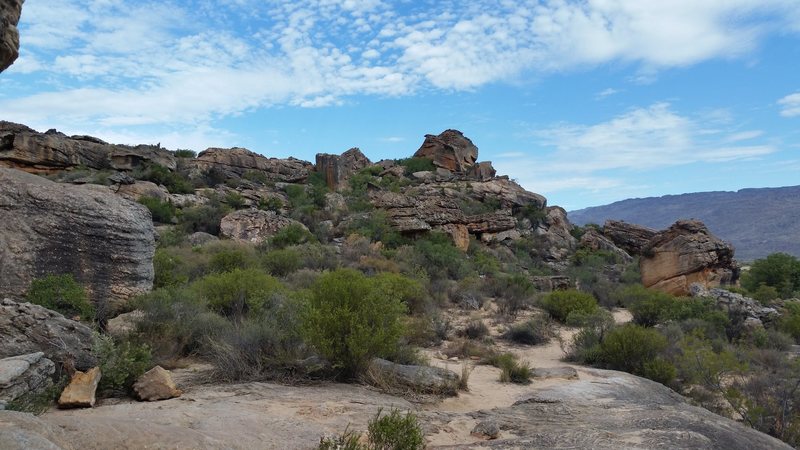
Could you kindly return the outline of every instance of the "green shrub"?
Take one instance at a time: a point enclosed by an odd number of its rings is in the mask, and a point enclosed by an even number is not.
[[[285,249],[278,249],[266,252],[261,259],[263,266],[269,273],[275,276],[284,277],[298,270],[303,266],[300,254],[295,248],[287,248]]]
[[[793,301],[785,303],[785,310],[779,319],[778,328],[782,331],[790,335],[798,342],[800,342],[800,302]]]
[[[414,157],[410,158],[402,159],[397,160],[397,164],[405,168],[406,176],[416,172],[425,171],[435,171],[436,167],[434,164],[432,159],[420,157]]]
[[[188,149],[177,149],[179,150],[175,150],[173,154],[177,158],[190,158],[188,159],[194,158],[197,156],[196,152]]]
[[[670,385],[675,379],[677,375],[677,369],[672,363],[663,358],[659,357],[651,361],[644,362],[641,373],[640,375],[653,381],[666,385]]]
[[[426,269],[431,279],[440,278],[448,278],[456,280],[462,279],[469,275],[472,270],[464,253],[457,249],[453,244],[450,238],[446,233],[434,232],[430,232],[425,236],[417,240],[414,244],[414,250],[420,258],[420,266]]]
[[[270,197],[266,198],[260,198],[257,205],[258,209],[267,211],[280,212],[284,207],[283,201],[279,198],[275,197]]]
[[[377,450],[414,450],[423,449],[425,446],[424,434],[415,415],[409,412],[403,415],[396,409],[386,415],[382,416],[380,411],[368,424],[368,434],[369,448]]]
[[[102,376],[97,390],[106,394],[125,394],[129,392],[137,378],[152,366],[152,356],[148,346],[127,340],[116,342],[110,336],[96,335],[93,352],[98,359]]]
[[[278,231],[269,241],[271,246],[281,249],[293,245],[298,245],[313,240],[314,236],[303,226],[299,224],[291,224]]]
[[[508,276],[502,276],[496,279],[493,287],[496,292],[496,302],[501,313],[512,317],[516,317],[520,310],[524,309],[532,303],[533,296],[536,291],[528,277],[520,274],[516,274]]]
[[[390,225],[385,211],[372,211],[366,217],[362,217],[352,221],[347,230],[348,234],[355,233],[368,238],[373,242],[381,242],[388,248],[395,248],[408,242],[395,228]]]
[[[781,298],[790,298],[796,291],[800,291],[800,260],[793,256],[783,253],[774,253],[765,258],[754,261],[750,269],[742,276],[741,283],[744,288],[751,292],[756,292],[761,285],[769,286],[776,289]]]
[[[476,319],[468,322],[464,329],[460,331],[460,335],[473,340],[481,339],[489,335],[489,329],[486,325],[482,320]]]
[[[400,298],[393,292],[384,291],[379,284],[359,272],[349,269],[340,269],[320,276],[312,288],[308,306],[303,317],[303,333],[307,340],[311,344],[340,371],[343,377],[348,378],[357,376],[363,372],[372,357],[379,356],[386,356],[396,351],[403,331],[400,319],[406,309]]]
[[[631,324],[626,325],[612,329],[605,336],[600,344],[601,360],[606,367],[616,370],[621,370],[638,375],[645,376],[645,364],[655,360],[667,347],[668,343],[665,337],[655,330]],[[664,371],[663,367],[652,367],[651,370]]]
[[[505,334],[506,338],[516,343],[526,345],[537,345],[549,342],[554,334],[552,325],[547,317],[538,316],[521,323],[512,325]]]
[[[769,304],[770,302],[780,298],[780,294],[776,288],[772,286],[761,284],[752,294],[752,298],[753,298],[763,304]]]
[[[139,198],[138,202],[148,208],[151,213],[153,221],[163,223],[170,223],[175,215],[175,207],[170,202],[166,202],[154,197],[145,197],[147,196]]]
[[[217,200],[211,200],[208,204],[204,205],[186,208],[182,209],[178,218],[178,226],[184,233],[189,234],[197,232],[205,232],[216,236],[219,235],[221,219],[231,211],[227,207]]]
[[[565,322],[570,313],[576,312],[589,313],[593,313],[598,307],[597,302],[593,296],[589,294],[575,290],[552,291],[542,299],[541,305],[552,317],[561,322]]]
[[[256,254],[254,248],[247,244],[242,244],[226,241],[221,241],[212,244],[205,249],[210,255],[208,266],[209,270],[216,273],[229,272],[238,269],[244,269],[253,268],[258,265]]]
[[[252,269],[235,269],[229,272],[208,275],[192,283],[192,291],[213,311],[228,316],[241,316],[251,311],[259,311],[266,306],[273,295],[282,292],[283,288],[278,280],[258,270]]]
[[[138,168],[132,172],[133,178],[152,182],[166,187],[170,193],[186,194],[194,192],[194,187],[188,179],[181,173],[171,171],[165,167],[157,164],[150,163]]]
[[[317,450],[369,450],[365,445],[361,443],[361,434],[353,431],[347,427],[342,434],[335,436],[325,436],[321,437]]]
[[[153,260],[154,272],[154,288],[159,288],[164,287],[181,285],[187,283],[189,279],[187,275],[183,274],[179,269],[183,262],[182,260],[167,249],[160,248],[155,251]]]
[[[413,313],[421,314],[427,311],[429,303],[429,296],[421,283],[417,280],[399,274],[386,272],[375,275],[372,279],[375,284],[377,289],[387,292],[391,292],[393,296],[403,302],[406,306],[407,310]]]
[[[230,191],[225,195],[224,202],[226,204],[231,208],[237,210],[244,208],[246,204],[244,197],[239,193],[234,191]]]
[[[242,178],[246,180],[264,185],[266,185],[270,182],[267,176],[263,171],[251,169],[246,171],[242,174]]]
[[[489,359],[488,363],[501,369],[500,382],[510,382],[518,384],[529,384],[532,376],[532,371],[530,367],[527,363],[520,363],[514,355],[510,353],[503,353],[495,356]]]
[[[539,207],[533,204],[528,204],[517,209],[514,214],[518,219],[525,219],[529,220],[534,227],[541,223],[545,220],[547,216],[546,209]]]
[[[95,317],[95,308],[89,300],[84,287],[77,283],[72,274],[63,274],[61,275],[48,275],[42,278],[33,280],[26,296],[27,301],[58,312],[67,317],[79,316],[81,320],[92,321]]]

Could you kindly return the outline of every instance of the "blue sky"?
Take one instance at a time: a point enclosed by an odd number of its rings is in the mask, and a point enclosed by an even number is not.
[[[491,160],[499,171],[569,210],[628,198],[689,192],[800,184],[800,7],[797,0],[684,0],[392,1],[373,0],[219,1],[26,0],[21,23],[21,57],[0,79],[0,117],[44,130],[54,127],[68,134],[90,134],[118,143],[160,143],[169,148],[246,147],[270,157],[293,156],[313,161],[317,152],[339,153],[357,145],[373,160],[411,156],[426,134],[453,128],[463,131],[480,149],[479,160]]]

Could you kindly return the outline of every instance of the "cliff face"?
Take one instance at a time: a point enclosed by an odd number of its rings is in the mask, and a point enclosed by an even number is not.
[[[16,60],[19,55],[19,33],[17,27],[20,19],[23,0],[0,0],[0,72],[4,71]]]

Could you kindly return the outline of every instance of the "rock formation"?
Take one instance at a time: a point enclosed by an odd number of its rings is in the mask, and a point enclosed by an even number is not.
[[[702,222],[691,220],[677,222],[668,229],[657,233],[644,248],[640,260],[640,268],[642,276],[642,283],[645,287],[652,288],[676,295],[689,295],[691,283],[699,283],[706,287],[711,287],[734,283],[738,277],[738,266],[733,258],[734,252],[733,247],[712,235]]]
[[[252,171],[263,174],[268,181],[277,182],[304,182],[314,167],[311,163],[293,158],[284,159],[268,158],[244,148],[233,148],[229,149],[215,148],[209,148],[198,155],[195,159],[188,161],[192,176],[200,176],[214,170],[222,180],[241,177],[245,172]]]
[[[77,371],[74,373],[69,383],[59,397],[58,404],[59,408],[83,408],[94,407],[96,400],[96,391],[102,375],[99,367],[94,367],[85,372]]]
[[[21,14],[22,5],[25,0],[0,0],[0,72],[2,72],[10,66],[17,58],[19,54],[19,35],[17,27]]]
[[[157,164],[172,170],[176,170],[176,162],[172,153],[157,146],[145,145],[131,146],[110,144],[91,136],[68,136],[55,130],[40,133],[24,125],[4,121],[0,121],[0,167],[15,168],[33,173],[50,173],[74,168],[80,166],[97,169],[131,170],[147,163]]]
[[[420,392],[444,395],[457,395],[460,377],[452,371],[435,367],[397,364],[380,358],[375,358],[370,362],[369,374],[378,383],[403,386],[409,388],[414,392]]]
[[[85,370],[96,365],[97,361],[92,353],[93,341],[92,330],[83,324],[70,320],[55,312],[31,303],[18,303],[9,299],[2,299],[0,305],[0,358],[40,352],[48,359],[60,365],[72,365],[79,370]]]
[[[624,250],[618,247],[609,239],[605,236],[601,234],[593,228],[589,228],[581,237],[579,245],[583,248],[593,251],[604,251],[609,252],[617,256],[618,260],[625,263],[629,263],[632,261],[632,257]]]
[[[743,313],[751,323],[761,325],[773,322],[779,318],[779,312],[774,308],[765,306],[753,299],[724,289],[714,288],[708,289],[703,285],[699,283],[694,283],[690,285],[690,293],[691,297],[708,298],[714,300],[719,308],[726,312],[737,311]]]
[[[607,220],[603,226],[602,231],[603,235],[611,241],[618,247],[625,251],[630,255],[640,255],[649,242],[659,231],[650,228],[628,223],[621,221]]]
[[[41,352],[27,354],[0,359],[0,411],[8,403],[26,394],[36,395],[52,385],[52,376],[55,371],[55,364]]]
[[[154,275],[152,261],[155,249],[153,223],[149,211],[143,206],[115,195],[103,186],[79,186],[58,184],[38,176],[16,170],[0,168],[0,216],[2,220],[0,233],[0,294],[14,298],[23,298],[33,279],[50,274],[71,273],[86,289],[102,317],[105,308],[115,309],[134,296],[151,290]]]
[[[183,393],[178,389],[169,372],[160,366],[156,366],[144,374],[137,380],[133,386],[134,391],[139,399],[145,401],[158,401],[178,397]]]
[[[261,243],[273,236],[279,231],[291,225],[297,225],[305,229],[306,227],[299,222],[289,218],[281,216],[272,211],[267,211],[251,209],[252,210],[238,210],[223,217],[220,226],[220,236],[236,240],[254,243]]]
[[[324,176],[326,182],[329,188],[336,190],[354,173],[372,164],[368,158],[357,148],[352,148],[339,155],[326,154],[322,153],[316,155],[316,171]]]
[[[431,159],[436,167],[442,168],[455,173],[466,173],[468,169],[474,165],[478,156],[478,149],[469,138],[466,138],[461,131],[449,129],[438,135],[426,135],[423,143],[413,156]]]

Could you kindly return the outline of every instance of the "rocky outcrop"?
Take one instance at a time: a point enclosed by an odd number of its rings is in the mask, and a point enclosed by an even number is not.
[[[691,283],[699,283],[705,287],[712,287],[734,283],[738,277],[738,266],[733,258],[734,250],[732,246],[713,236],[702,222],[691,220],[677,222],[668,229],[655,235],[643,250],[640,259],[640,268],[642,276],[642,284],[646,287],[660,290],[675,295],[689,295]]]
[[[2,299],[0,305],[0,357],[6,357],[41,352],[49,359],[60,365],[70,365],[80,370],[85,370],[96,365],[97,361],[92,353],[93,341],[92,330],[86,326],[40,306],[29,303],[18,303],[8,299]]]
[[[491,161],[484,161],[476,164],[469,169],[467,173],[467,177],[482,181],[488,181],[492,179],[496,176],[496,171],[493,167]]]
[[[123,305],[127,300],[152,288],[154,274],[152,260],[155,250],[154,231],[150,213],[145,207],[115,195],[102,186],[78,186],[58,184],[38,176],[11,169],[0,168],[0,216],[3,221],[0,233],[0,295],[19,298],[24,296],[33,279],[49,274],[71,273],[87,290],[101,317],[109,310],[114,310]]]
[[[577,245],[577,241],[571,234],[572,226],[567,218],[567,213],[563,208],[555,206],[546,208],[545,219],[533,229],[538,240],[537,244],[540,256],[547,262],[554,263],[565,263]]]
[[[144,197],[153,197],[165,202],[170,201],[170,192],[164,187],[148,181],[135,181],[134,183],[126,184],[120,184],[116,186],[111,186],[110,189],[115,193],[129,200],[137,201]]]
[[[69,383],[62,392],[58,400],[58,404],[59,408],[85,408],[94,407],[96,400],[96,391],[102,375],[99,367],[94,367],[85,372],[77,371],[74,373]]]
[[[19,33],[17,28],[20,18],[22,5],[24,0],[0,0],[0,73],[6,69],[16,60],[19,55]]]
[[[406,388],[418,393],[430,393],[440,395],[456,395],[460,378],[456,373],[446,369],[434,367],[397,364],[380,358],[374,358],[370,364],[368,371],[370,378],[378,384]]]
[[[251,209],[252,210],[239,210],[227,215],[221,220],[220,229],[220,235],[226,238],[253,243],[261,243],[275,235],[279,231],[291,225],[296,225],[305,229],[306,227],[299,222],[289,218],[281,216],[272,211],[267,211]]]
[[[244,148],[235,147],[230,149],[210,148],[202,152],[194,159],[188,161],[189,171],[193,177],[206,175],[211,171],[216,172],[215,176],[223,180],[240,177],[250,170],[264,175],[265,179],[272,182],[288,182],[293,183],[305,181],[314,167],[311,163],[293,158],[284,159],[268,158]]]
[[[52,386],[52,376],[55,371],[55,364],[40,352],[27,354],[0,359],[0,410],[4,409],[4,405],[26,394],[36,394]]]
[[[316,155],[316,171],[324,176],[326,182],[329,188],[336,190],[353,174],[372,164],[370,160],[357,148],[352,148],[339,155],[326,154],[322,153]]]
[[[619,248],[609,239],[597,231],[593,228],[589,228],[581,237],[579,245],[582,248],[593,251],[603,251],[608,252],[616,256],[619,261],[625,263],[630,263],[633,259],[626,251]]]
[[[602,234],[611,241],[618,247],[627,252],[629,255],[636,256],[640,255],[653,237],[659,232],[650,228],[628,223],[623,221],[618,221],[610,220],[605,222],[602,229]]]
[[[27,172],[43,174],[67,170],[80,166],[96,169],[130,170],[148,163],[160,165],[172,170],[176,170],[176,162],[172,153],[158,146],[145,145],[131,146],[110,144],[91,136],[68,136],[55,130],[40,133],[24,125],[4,121],[0,121],[0,167],[16,168]]]
[[[138,378],[133,387],[134,391],[139,399],[143,401],[156,401],[168,399],[181,396],[182,392],[178,389],[169,372],[160,366],[156,366]]]
[[[709,298],[715,301],[719,308],[727,312],[742,312],[751,323],[760,325],[772,323],[779,318],[779,312],[774,308],[765,306],[753,299],[724,289],[714,288],[708,289],[703,285],[699,283],[694,283],[690,285],[690,294],[692,297],[705,298]]]
[[[461,131],[449,129],[438,135],[426,135],[423,143],[413,156],[431,159],[436,167],[442,168],[454,173],[466,173],[476,162],[478,155],[478,149],[469,138],[466,138]]]
[[[7,450],[75,450],[87,447],[75,447],[63,437],[63,430],[56,425],[52,425],[32,414],[13,411],[0,411],[0,449]]]

